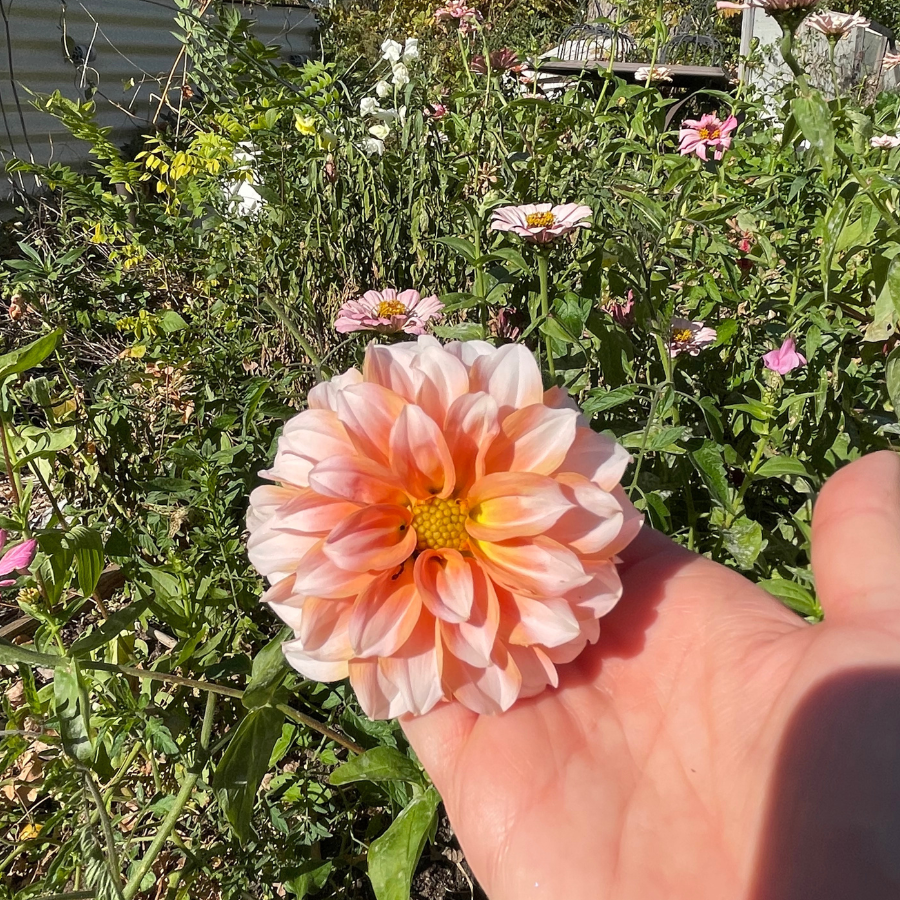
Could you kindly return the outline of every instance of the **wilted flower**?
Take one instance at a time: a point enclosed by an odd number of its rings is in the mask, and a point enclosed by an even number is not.
[[[423,109],[423,116],[438,119],[443,118],[449,111],[445,105],[441,103],[434,103],[436,104],[431,104]]]
[[[624,327],[632,324],[634,320],[634,300],[633,291],[629,290],[625,298],[612,298],[603,305],[603,309],[613,318],[613,320]]]
[[[794,338],[788,336],[779,348],[766,353],[762,357],[765,367],[781,375],[786,375],[794,369],[806,365],[807,361],[803,355],[797,352]]]
[[[519,72],[524,68],[515,52],[507,48],[489,53],[490,70],[495,73],[501,73],[505,71]],[[484,55],[475,55],[470,61],[470,69],[477,74],[485,76],[489,70]]]
[[[35,539],[28,539],[8,550],[0,560],[0,576],[5,576],[15,573],[19,575],[28,574],[29,567],[33,561],[37,548],[37,543]],[[0,529],[0,552],[4,548],[7,538],[6,530]],[[0,583],[0,587],[13,585],[17,578],[4,578]]]
[[[874,148],[888,150],[900,147],[900,137],[893,135],[881,135],[870,138],[870,146]]]
[[[333,155],[328,153],[324,168],[324,173],[327,180],[333,184],[337,179],[337,171]]]
[[[732,138],[732,133],[737,127],[737,119],[733,116],[729,116],[724,122],[712,114],[705,114],[698,120],[685,120],[682,124],[679,134],[680,145],[679,150],[682,155],[689,155],[694,153],[703,160],[707,160],[707,148],[713,148],[713,155],[716,160],[722,159],[725,151],[731,146]]]
[[[571,661],[600,636],[599,619],[615,605],[623,592],[614,559],[640,530],[641,518],[619,485],[630,456],[611,439],[591,430],[563,389],[544,391],[539,367],[527,348],[513,343],[497,348],[479,340],[442,346],[431,337],[389,346],[369,344],[362,372],[354,369],[309,391],[309,408],[286,423],[272,469],[262,475],[276,483],[253,491],[248,519],[250,559],[272,585],[262,599],[294,629],[295,639],[282,645],[287,661],[308,678],[331,681],[349,677],[363,709],[374,719],[425,713],[440,702],[454,700],[481,714],[497,713],[558,683],[557,666]]]
[[[886,53],[882,60],[882,71],[888,71],[900,65],[900,53]]]
[[[670,326],[669,352],[673,358],[685,352],[692,356],[696,356],[716,339],[716,330],[710,327],[705,327],[703,321],[693,321],[680,318],[672,318]]]
[[[407,67],[402,63],[395,63],[392,69],[392,84],[397,87],[403,87],[409,83],[410,79]]]
[[[15,321],[23,317],[26,311],[26,303],[22,294],[18,291],[11,296],[8,311],[9,318]]]
[[[344,303],[340,309],[334,327],[340,334],[363,330],[371,330],[383,333],[404,333],[418,335],[426,333],[426,322],[434,318],[440,318],[443,305],[434,295],[422,298],[417,290],[406,290],[399,293],[392,288],[381,291],[368,291],[361,297]]]
[[[671,68],[659,65],[641,67],[635,71],[634,75],[635,81],[648,83],[659,82],[672,82]]]
[[[520,336],[522,332],[522,327],[517,323],[518,315],[516,309],[509,307],[501,307],[489,322],[489,327],[492,334],[499,338],[511,341],[517,340]]]
[[[495,210],[492,215],[491,226],[496,231],[511,231],[532,243],[547,243],[578,228],[590,228],[589,218],[593,214],[589,207],[574,203],[555,205],[545,203],[502,207]]]
[[[389,96],[393,93],[393,89],[390,83],[382,79],[377,82],[374,89],[377,96],[383,99]]]
[[[383,154],[385,147],[384,142],[376,138],[367,138],[362,141],[360,146],[364,153],[370,156]]]
[[[816,13],[803,20],[806,26],[819,32],[827,37],[834,38],[841,38],[856,28],[869,26],[870,21],[859,14],[849,14],[833,12]]]

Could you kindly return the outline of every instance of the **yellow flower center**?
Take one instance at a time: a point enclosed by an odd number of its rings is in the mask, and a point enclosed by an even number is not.
[[[526,215],[526,222],[528,227],[537,228],[547,228],[551,227],[555,224],[556,218],[552,212],[537,212]]]
[[[690,329],[684,328],[686,329],[677,330],[673,329],[672,334],[672,341],[676,343],[685,343],[691,341],[693,335]]]
[[[377,317],[389,318],[396,315],[401,315],[406,314],[407,310],[402,301],[396,300],[384,300],[380,302],[375,311]]]
[[[434,497],[417,504],[413,511],[412,526],[416,532],[418,540],[416,548],[420,551],[428,549],[451,549],[462,550],[468,542],[464,524],[468,514],[468,505],[465,500],[445,499]]]
[[[705,127],[699,129],[698,134],[701,139],[708,140],[718,139],[720,136],[720,131],[717,127],[712,129]]]

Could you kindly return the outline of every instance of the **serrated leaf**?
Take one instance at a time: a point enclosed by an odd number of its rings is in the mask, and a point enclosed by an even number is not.
[[[714,500],[726,509],[730,511],[732,507],[731,492],[721,450],[713,441],[705,441],[699,449],[689,454],[690,459]]]
[[[252,814],[259,786],[267,770],[270,757],[276,742],[280,736],[284,719],[283,714],[271,707],[262,707],[249,712],[237,729],[215,771],[213,787],[223,811],[238,839],[243,845],[250,836]]]
[[[330,783],[338,785],[361,781],[402,781],[421,784],[423,780],[421,770],[412,760],[397,750],[387,747],[377,747],[350,759],[330,774]]]
[[[424,793],[413,800],[400,814],[385,833],[371,843],[368,853],[368,873],[377,900],[409,900],[413,874],[433,823],[440,799],[434,787],[429,787]]]

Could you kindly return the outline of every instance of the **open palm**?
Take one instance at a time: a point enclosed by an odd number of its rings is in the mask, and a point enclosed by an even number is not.
[[[560,686],[495,717],[480,717],[454,703],[403,724],[414,748],[439,789],[466,856],[491,900],[537,897],[555,900],[788,900],[834,898],[861,900],[900,896],[900,539],[900,458],[886,451],[864,458],[835,475],[818,500],[813,525],[813,567],[827,622],[811,627],[737,573],[690,552],[647,530],[625,555],[623,600],[604,621],[600,641],[560,671]]]

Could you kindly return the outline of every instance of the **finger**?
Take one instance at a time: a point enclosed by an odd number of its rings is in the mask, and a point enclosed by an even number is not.
[[[420,761],[443,796],[448,796],[454,776],[454,769],[461,761],[465,745],[478,718],[477,714],[455,702],[443,703],[424,716],[405,716],[400,719],[401,726]]]
[[[890,451],[882,451],[862,458],[836,473],[825,485],[815,506],[812,531],[812,565],[821,604],[828,620],[857,617],[880,611],[900,611],[900,456]]]

